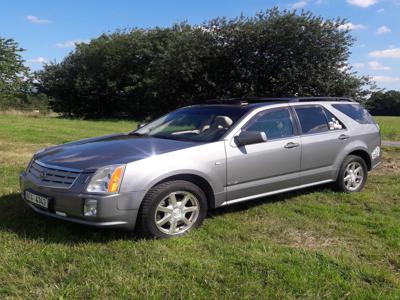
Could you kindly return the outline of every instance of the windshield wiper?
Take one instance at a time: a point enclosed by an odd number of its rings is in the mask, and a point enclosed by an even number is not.
[[[172,140],[180,141],[195,142],[195,141],[190,138],[186,137],[178,136],[174,135],[174,136],[170,135],[156,134],[151,136],[151,137],[156,138]]]
[[[148,134],[146,133],[130,132],[127,134],[131,135],[140,136],[148,136]]]

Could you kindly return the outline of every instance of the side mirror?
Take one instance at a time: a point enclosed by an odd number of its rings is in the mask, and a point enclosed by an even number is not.
[[[239,135],[234,138],[235,142],[238,146],[242,146],[252,144],[258,143],[265,142],[267,141],[267,137],[265,133],[264,132],[256,131],[242,131]]]
[[[137,125],[137,129],[139,129],[145,126],[146,125],[148,124],[144,123],[140,123]]]

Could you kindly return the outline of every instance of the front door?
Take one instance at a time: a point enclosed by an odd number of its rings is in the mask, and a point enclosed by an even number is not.
[[[241,131],[260,131],[265,132],[268,141],[255,144],[247,145],[238,147],[233,140],[226,141],[227,161],[227,201],[242,201],[266,194],[270,192],[299,185],[300,158],[301,156],[301,142],[294,125],[292,114],[289,106],[267,109],[258,113],[248,122],[242,127]]]

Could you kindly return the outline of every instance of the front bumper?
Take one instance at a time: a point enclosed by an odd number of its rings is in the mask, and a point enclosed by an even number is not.
[[[26,204],[39,214],[71,222],[99,227],[125,228],[123,229],[133,230],[135,226],[138,211],[137,198],[143,193],[131,193],[107,195],[82,193],[65,189],[50,188],[41,186],[34,182],[26,172],[20,173],[20,185],[22,197]],[[52,201],[48,209],[44,209],[26,200],[24,194],[26,190],[49,197]],[[97,212],[96,216],[83,216],[83,209],[85,199],[93,199],[97,200]]]

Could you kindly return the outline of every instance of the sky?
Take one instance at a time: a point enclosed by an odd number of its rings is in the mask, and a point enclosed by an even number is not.
[[[97,0],[45,0],[29,1],[13,0],[0,3],[0,36],[4,38],[13,38],[24,49],[23,56],[28,66],[33,70],[40,70],[44,63],[51,61],[59,62],[73,49],[76,43],[87,42],[103,33],[108,33],[116,30],[137,27],[147,28],[156,26],[165,27],[177,22],[186,21],[192,24],[200,24],[204,21],[217,17],[235,17],[241,14],[251,16],[262,10],[276,6],[282,9],[308,10],[319,16],[326,18],[341,18],[347,20],[347,25],[356,39],[349,62],[360,75],[370,75],[380,88],[400,90],[400,0],[295,0],[291,1],[247,0],[203,0],[199,1],[179,0],[148,0],[144,1],[128,0],[115,0],[111,1]]]

